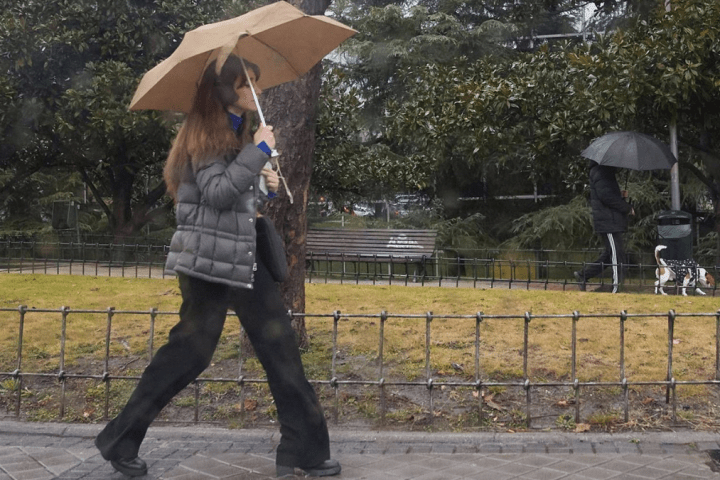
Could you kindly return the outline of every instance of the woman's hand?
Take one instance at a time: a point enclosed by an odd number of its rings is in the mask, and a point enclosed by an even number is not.
[[[272,126],[263,126],[261,125],[254,134],[253,139],[255,145],[259,145],[260,143],[264,141],[270,149],[274,149],[276,144]]]
[[[277,172],[269,168],[263,168],[260,173],[265,177],[266,183],[268,190],[273,192],[277,192],[279,188],[279,178]]]

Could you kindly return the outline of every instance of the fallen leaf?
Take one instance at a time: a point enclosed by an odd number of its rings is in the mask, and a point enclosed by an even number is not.
[[[257,408],[258,404],[257,400],[251,399],[245,399],[244,403],[244,407],[246,411],[253,411]]]
[[[491,400],[485,399],[485,404],[494,409],[499,411],[503,411],[507,409]]]
[[[461,372],[464,371],[464,367],[462,364],[452,363],[451,362],[451,367],[456,370]]]
[[[580,424],[576,424],[575,432],[578,433],[586,432],[590,430],[591,428],[590,424],[582,423],[578,423]]]

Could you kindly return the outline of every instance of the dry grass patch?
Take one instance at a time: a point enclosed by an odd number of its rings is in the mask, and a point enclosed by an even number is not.
[[[718,298],[597,293],[593,292],[491,289],[477,290],[457,288],[307,284],[306,311],[326,315],[336,310],[360,316],[342,317],[339,323],[337,375],[342,379],[378,380],[379,376],[380,313],[407,314],[417,318],[390,316],[384,324],[383,377],[396,381],[423,381],[426,374],[426,312],[433,312],[430,335],[430,373],[436,382],[474,380],[475,313],[485,314],[481,323],[480,376],[485,381],[517,381],[523,377],[524,314],[529,311],[528,370],[531,382],[571,380],[572,311],[595,317],[582,317],[577,324],[577,377],[582,381],[620,381],[620,312],[625,309],[630,314],[655,313],[659,316],[629,317],[625,323],[626,377],[631,381],[663,381],[667,372],[667,312],[674,308],[678,313],[717,312]],[[102,374],[108,306],[144,313],[115,313],[110,346],[111,371],[141,371],[147,359],[151,307],[161,312],[177,312],[181,300],[176,280],[137,279],[1,274],[0,279],[0,307],[14,309],[20,304],[27,305],[23,346],[23,372],[59,370],[61,313],[31,312],[32,308],[57,310],[64,305],[71,307],[67,322],[66,371],[83,369],[93,374]],[[673,374],[677,380],[702,380],[715,378],[715,315],[703,317],[679,317],[675,324]],[[309,378],[330,379],[333,318],[308,317],[306,321],[312,345],[303,355]],[[437,403],[458,428],[479,422],[473,388],[460,387],[438,391]],[[233,378],[237,373],[236,361],[239,333],[237,322],[228,321],[212,368],[205,374]],[[16,311],[0,312],[0,371],[15,371],[19,319]],[[344,408],[372,418],[377,415],[377,388],[369,387],[345,395]],[[664,414],[658,400],[664,397],[664,387],[631,388],[631,397],[646,414],[644,421]],[[239,409],[231,392],[203,386],[203,398],[219,406],[202,414],[216,419]],[[418,419],[423,400],[395,394],[390,417]],[[680,402],[707,404],[707,411],[715,412],[711,390],[702,386],[682,386],[677,389]],[[90,381],[79,397],[86,397],[86,406],[74,408],[76,419],[97,420],[97,412],[85,417],[96,405],[99,385]],[[161,346],[177,319],[176,315],[157,315],[153,348]],[[617,422],[617,405],[610,406],[593,414],[591,424],[601,426]],[[506,426],[522,422],[522,403],[505,402]],[[595,390],[599,405],[621,396],[619,386]],[[508,395],[505,388],[492,388],[484,392],[498,403]],[[245,375],[264,375],[256,362],[248,361],[244,368]],[[51,411],[57,400],[36,395],[35,402]],[[562,405],[571,393],[559,390],[550,401]],[[133,382],[124,382],[113,398],[122,398]],[[680,410],[686,422],[698,421],[693,411]],[[253,414],[263,411],[266,400],[256,394],[261,406]],[[101,313],[81,313],[77,309],[94,309]],[[38,409],[34,418],[44,419],[45,412]],[[178,403],[177,408],[192,408]]]
[[[645,294],[608,294],[588,292],[561,292],[506,290],[476,290],[430,287],[307,285],[308,312],[328,312],[339,309],[343,312],[369,314],[367,318],[342,318],[339,324],[339,346],[350,355],[373,360],[379,353],[380,311],[417,314],[420,318],[388,318],[385,325],[384,358],[387,366],[396,367],[410,380],[425,376],[426,312],[432,311],[434,315],[471,315],[480,311],[486,316],[481,323],[481,376],[501,379],[522,376],[523,362],[524,312],[534,314],[529,324],[528,361],[530,377],[539,380],[569,378],[571,371],[572,335],[572,311],[577,310],[581,314],[608,315],[579,319],[577,327],[577,376],[582,381],[617,381],[620,377],[620,312],[627,309],[628,313],[658,313],[658,317],[630,317],[625,323],[625,342],[626,376],[635,381],[663,380],[667,372],[667,312],[674,308],[678,313],[711,312],[717,311],[717,299],[702,297],[657,296]],[[475,318],[436,318],[431,321],[431,367],[433,375],[463,375],[469,379],[474,376]],[[709,379],[714,375],[714,356],[715,316],[682,318],[676,320],[673,370],[677,379]],[[308,319],[310,334],[331,329],[332,319]],[[357,371],[378,369],[375,361],[353,366]],[[541,318],[558,314],[567,315],[563,318]]]

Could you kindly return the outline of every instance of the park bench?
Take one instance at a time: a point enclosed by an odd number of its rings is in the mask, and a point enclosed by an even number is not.
[[[415,282],[419,275],[424,275],[436,252],[435,243],[437,232],[433,230],[364,229],[322,228],[310,228],[307,235],[306,254],[310,276],[320,270],[320,262],[324,263],[326,274],[345,276],[348,271],[348,264],[354,265],[354,274],[357,281],[360,276],[385,277],[383,265],[387,265],[387,276],[390,281],[399,274],[398,265],[405,265],[404,272],[405,279],[411,276]],[[333,263],[341,266],[341,270],[333,270]],[[365,265],[365,274],[361,273],[362,265]]]

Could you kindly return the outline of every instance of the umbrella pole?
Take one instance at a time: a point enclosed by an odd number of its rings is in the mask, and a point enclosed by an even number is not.
[[[266,126],[265,119],[257,96],[255,90],[254,86],[251,81],[244,61],[242,58],[240,58],[243,68],[247,83],[250,87],[251,91],[257,110],[258,115],[262,125]]]
[[[244,60],[240,57],[241,62],[245,74],[246,80],[250,88],[257,110],[258,115],[262,125],[266,127],[266,124],[258,98],[251,80],[250,79]],[[278,171],[278,175],[282,181],[291,204],[293,203],[293,196],[281,171],[279,162],[275,161]],[[271,153],[271,157],[277,157],[279,154],[276,149],[272,149]]]

